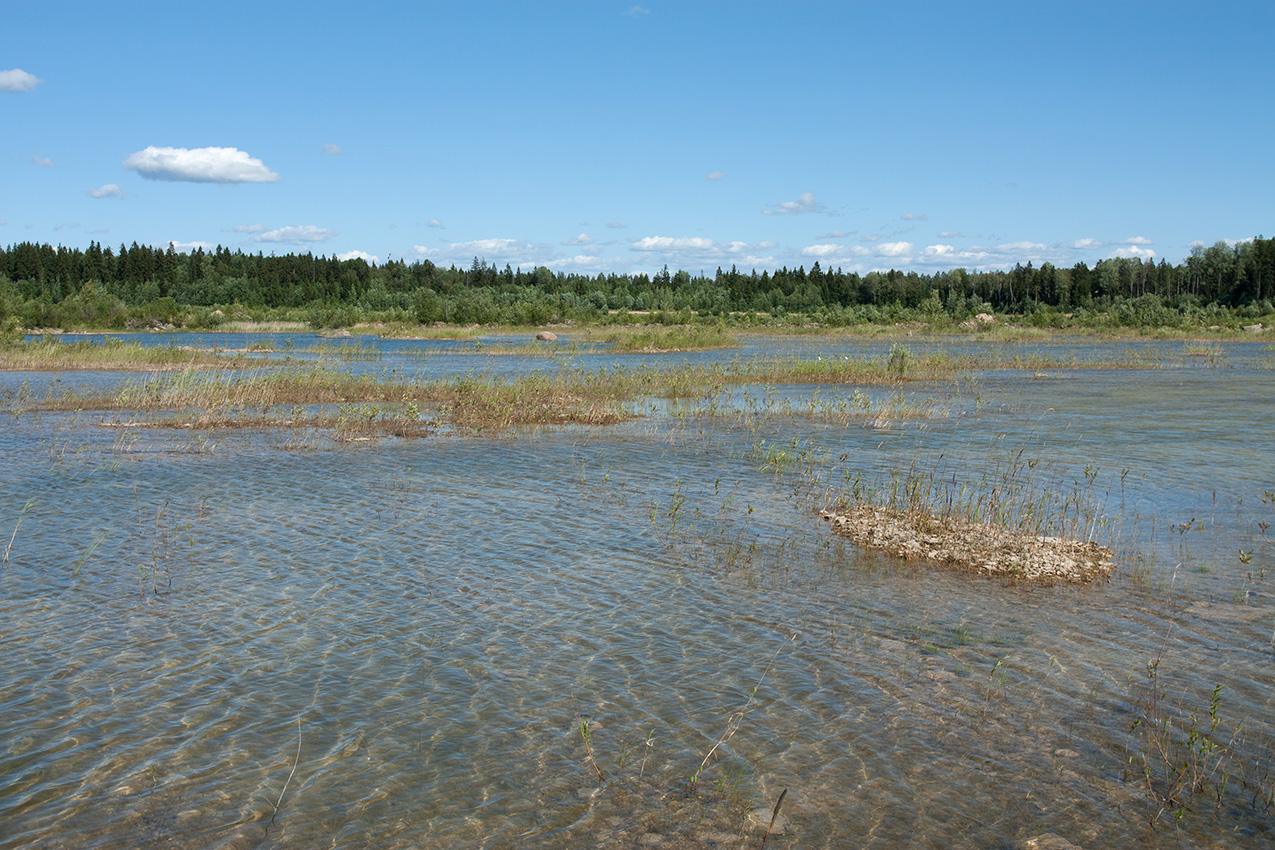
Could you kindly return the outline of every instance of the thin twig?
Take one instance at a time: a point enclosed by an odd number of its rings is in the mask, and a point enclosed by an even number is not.
[[[772,815],[768,824],[760,846],[759,850],[763,850],[779,813],[780,808],[789,788],[785,787],[780,794],[772,811]]]
[[[292,769],[279,796],[278,800],[274,805],[274,811],[271,818],[270,825],[274,824],[278,809],[281,804],[289,784],[298,766],[300,757],[302,744],[301,731],[301,718],[297,717],[298,729],[298,752]]]

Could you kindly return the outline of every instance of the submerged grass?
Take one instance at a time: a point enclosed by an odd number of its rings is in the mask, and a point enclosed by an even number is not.
[[[174,345],[148,346],[135,341],[110,336],[100,342],[84,340],[68,343],[57,337],[47,337],[32,341],[0,345],[0,371],[58,371],[75,370],[120,371],[146,370],[151,371],[176,371],[196,369],[259,368],[269,364],[258,358],[247,357],[244,352],[226,353]]]
[[[698,325],[676,325],[667,327],[645,327],[639,328],[623,327],[596,334],[592,337],[610,345],[610,351],[618,353],[660,353],[734,348],[738,345],[737,339],[722,327]]]
[[[616,423],[636,416],[634,401],[645,398],[708,399],[728,386],[798,384],[869,386],[900,386],[913,382],[952,381],[987,367],[1035,369],[1056,365],[1148,367],[1155,364],[1136,355],[1134,361],[1069,364],[1045,358],[1007,358],[997,361],[938,353],[915,354],[896,344],[883,359],[837,359],[758,358],[711,364],[640,365],[597,370],[576,367],[507,378],[478,373],[438,380],[409,379],[395,370],[357,375],[322,364],[243,372],[243,367],[268,365],[257,359],[225,360],[222,356],[195,351],[148,348],[131,343],[83,344],[79,356],[118,367],[130,358],[149,358],[153,372],[179,368],[181,356],[191,360],[178,374],[154,374],[102,390],[51,390],[40,398],[24,387],[8,395],[10,410],[93,410],[188,411],[186,427],[234,427],[237,422],[258,425],[329,421],[313,409],[326,405],[397,405],[403,408],[388,416],[385,410],[359,417],[374,422],[402,420],[404,433],[421,430],[405,424],[425,411],[430,425],[438,421],[468,429],[498,429],[523,425]],[[816,393],[804,413],[827,418],[873,415],[890,419],[943,415],[943,407],[910,402],[900,396],[888,404],[870,405],[861,394],[839,401]],[[321,349],[340,360],[363,360],[375,353],[365,346],[353,345]],[[62,355],[61,343],[49,343],[45,358]]]

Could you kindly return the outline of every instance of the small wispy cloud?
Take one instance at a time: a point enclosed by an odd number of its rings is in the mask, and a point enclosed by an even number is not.
[[[719,171],[714,171],[709,173],[705,176],[705,180],[712,182],[720,181],[727,175],[723,172]]]
[[[46,157],[41,157],[34,155],[29,160],[36,165],[45,168],[52,168],[56,167],[52,160]]]
[[[112,198],[121,199],[125,197],[125,193],[119,185],[112,183],[108,183],[94,189],[88,190],[87,194],[91,197],[99,199],[108,198]]]
[[[281,179],[279,175],[265,166],[263,162],[236,148],[210,147],[192,149],[150,146],[129,156],[123,163],[124,169],[136,171],[143,179],[178,182],[204,182],[225,184],[277,182]]]
[[[901,219],[905,221],[927,221],[929,216],[925,214],[909,213],[911,212],[901,215]]]
[[[626,229],[628,225],[618,221],[608,221],[606,224],[607,227],[613,229]]]
[[[632,17],[638,17],[646,15],[650,13],[650,10],[639,5],[633,5],[626,10],[626,14]]]
[[[0,70],[0,92],[22,93],[31,91],[45,81],[21,69]]]
[[[1121,244],[1130,245],[1147,246],[1153,244],[1152,240],[1148,238],[1140,236],[1135,236],[1122,241]]]
[[[835,230],[823,234],[819,234],[816,238],[821,239],[842,239],[847,238],[855,233],[855,231],[849,231]]]
[[[269,228],[262,224],[252,224],[250,225],[237,225],[231,228],[222,228],[221,231],[226,232],[243,233],[254,234],[266,232]]]
[[[939,238],[964,238],[964,234],[959,231],[943,231],[938,234]]]
[[[334,156],[342,154],[342,148],[338,145],[330,143],[325,143],[320,147],[323,154]]]
[[[427,227],[437,229],[446,229],[442,221],[436,218],[433,219],[430,219],[427,223]]]
[[[326,241],[339,235],[339,231],[309,225],[304,226],[288,226],[264,232],[254,237],[253,241],[259,243],[275,243],[300,245],[317,242]]]
[[[593,244],[595,240],[592,237],[585,233],[581,233],[576,236],[562,241],[561,244],[571,246],[584,246]]]
[[[767,215],[792,215],[827,211],[826,207],[821,203],[817,201],[813,193],[809,192],[802,192],[795,201],[785,201],[778,204],[772,209],[764,209],[763,213]]]

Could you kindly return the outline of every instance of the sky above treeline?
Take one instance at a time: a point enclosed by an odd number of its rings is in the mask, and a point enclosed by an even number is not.
[[[1274,235],[1275,191],[1275,3],[1266,2],[670,2],[267,2],[107,3],[0,0],[0,244],[196,246],[470,266],[473,260],[586,274],[788,267],[935,271],[1088,262],[1120,255],[1180,262],[1194,244]]]

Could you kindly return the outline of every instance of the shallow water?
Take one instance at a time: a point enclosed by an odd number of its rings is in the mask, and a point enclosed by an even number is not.
[[[999,847],[1050,831],[1083,846],[1269,846],[1275,831],[1270,720],[1275,714],[1275,552],[1259,522],[1275,522],[1275,432],[1265,421],[1275,380],[1269,351],[1233,343],[1215,363],[1187,357],[1161,369],[982,373],[975,382],[909,388],[944,403],[927,419],[846,420],[785,411],[812,388],[744,389],[714,403],[645,404],[648,416],[610,429],[541,428],[498,437],[446,437],[349,445],[271,432],[128,431],[98,427],[94,414],[20,414],[0,427],[0,546],[13,542],[0,572],[0,782],[0,846],[395,847],[756,846],[762,833],[744,822],[747,807],[770,809],[786,787],[778,847]],[[1081,588],[1005,586],[861,551],[828,534],[815,510],[830,490],[856,477],[912,467],[970,480],[1014,455],[1034,459],[1037,486],[1078,492],[1109,519],[1098,529],[1121,553],[1122,568],[1107,585]],[[381,358],[339,365],[427,376],[759,356],[883,356],[891,343],[782,340],[733,351],[646,358],[569,350],[561,359],[476,353],[455,344],[372,341]],[[1150,828],[1167,792],[1165,761],[1188,759],[1207,781]],[[1180,355],[1182,344],[1066,341],[1049,345],[1092,357],[1141,345]],[[1202,731],[1218,685],[1214,755],[1188,742],[1191,713]],[[56,381],[59,376],[6,374],[0,390]],[[959,351],[979,343],[919,340],[908,345]],[[1165,737],[1142,733],[1165,714],[1176,720]],[[766,446],[783,448],[785,461],[766,466]],[[125,376],[62,376],[62,380],[118,381]],[[854,390],[822,386],[821,398]]]

